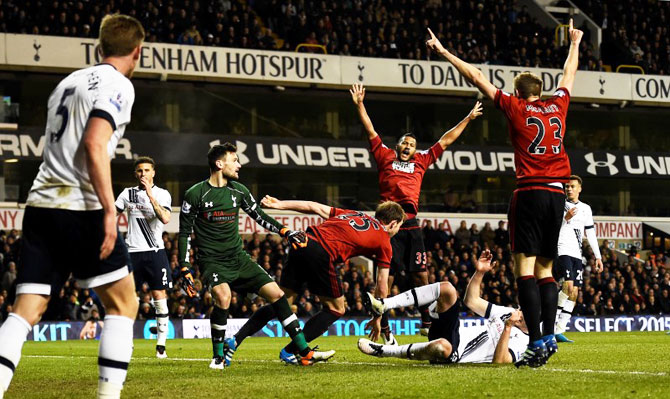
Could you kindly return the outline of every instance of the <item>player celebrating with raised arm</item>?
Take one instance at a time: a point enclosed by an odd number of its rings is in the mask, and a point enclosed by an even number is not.
[[[428,360],[432,363],[511,363],[519,359],[528,344],[528,337],[525,333],[526,329],[521,312],[513,308],[497,306],[481,298],[481,285],[484,274],[492,270],[491,262],[492,256],[489,250],[485,250],[475,264],[475,272],[467,287],[464,301],[466,306],[478,315],[487,318],[486,322],[481,327],[460,328],[458,295],[455,288],[448,282],[436,283],[416,288],[390,298],[379,300],[368,294],[364,296],[366,308],[375,314],[380,314],[390,309],[412,305],[416,306],[430,304],[430,313],[433,320],[429,333],[429,342],[416,343],[399,346],[389,345],[380,345],[364,338],[359,339],[358,344],[359,350],[366,354],[381,357],[395,357],[416,360]]]
[[[317,295],[325,308],[307,321],[304,327],[305,338],[309,342],[321,336],[336,321],[346,312],[344,292],[336,266],[355,256],[374,257],[378,268],[377,285],[385,285],[388,280],[388,272],[392,254],[391,239],[398,231],[405,217],[405,213],[400,205],[391,201],[384,202],[377,206],[374,218],[358,211],[340,209],[309,201],[282,201],[266,195],[261,202],[263,206],[274,209],[289,210],[318,215],[326,220],[320,225],[307,228],[308,243],[305,247],[295,247],[290,250],[287,264],[283,270],[280,286],[292,304],[305,283],[311,292]],[[265,326],[273,317],[273,309],[267,305],[257,311],[232,339],[227,340],[228,353],[232,356],[233,349],[245,339]],[[280,358],[287,363],[292,363],[297,349],[293,342],[281,351]],[[314,360],[325,360],[333,355],[334,351],[315,352]]]
[[[134,273],[136,287],[141,286],[144,282],[148,283],[156,316],[156,333],[157,337],[156,354],[157,358],[166,358],[165,346],[168,331],[169,313],[167,302],[167,289],[172,287],[171,271],[162,236],[166,224],[170,222],[171,212],[171,196],[168,191],[154,185],[155,169],[155,163],[152,158],[144,156],[136,159],[134,163],[134,174],[140,185],[124,189],[117,199],[115,205],[118,212],[128,211],[128,231],[126,240]]]
[[[568,182],[571,170],[568,157],[562,145],[570,96],[578,66],[579,46],[583,32],[574,28],[570,19],[569,32],[571,44],[558,87],[553,96],[546,100],[541,100],[542,80],[532,73],[521,73],[514,78],[515,96],[498,89],[476,67],[465,62],[446,50],[429,28],[430,38],[426,45],[451,63],[468,81],[472,83],[502,111],[508,120],[509,133],[514,148],[517,188],[512,195],[508,213],[511,247],[515,261],[514,272],[517,280],[519,302],[529,329],[530,341],[527,351],[515,365],[537,367],[546,363],[547,359],[557,351],[554,329],[557,307],[557,291],[552,272],[552,264],[557,252],[557,245],[565,201],[563,184]],[[539,327],[542,320],[544,332]]]
[[[262,211],[247,188],[238,182],[240,166],[236,146],[230,143],[212,146],[207,155],[210,172],[209,179],[196,184],[186,191],[180,214],[179,250],[182,284],[190,297],[196,295],[189,260],[189,241],[191,233],[195,232],[195,243],[197,247],[197,258],[204,281],[210,289],[215,303],[210,319],[213,353],[210,369],[224,369],[224,345],[229,306],[231,301],[231,286],[249,292],[257,293],[271,303],[275,314],[293,340],[300,356],[299,364],[308,365],[312,363],[313,352],[308,346],[296,316],[291,311],[286,297],[274,281],[243,249],[243,243],[239,233],[238,220],[240,208],[265,229],[285,237],[293,245],[305,245],[306,239],[304,232],[290,230]]]
[[[126,376],[133,349],[133,325],[138,308],[134,284],[126,246],[118,233],[111,179],[110,159],[130,120],[135,94],[130,79],[139,59],[145,31],[136,19],[125,15],[106,15],[101,21],[99,39],[102,63],[73,72],[60,82],[49,97],[44,158],[29,193],[23,223],[23,234],[14,308],[0,328],[0,398],[8,387],[21,356],[22,347],[27,335],[42,316],[53,293],[57,294],[71,273],[80,287],[94,289],[103,303],[106,313],[99,346],[98,363],[99,373],[98,398],[119,398]]]
[[[414,287],[428,284],[428,277],[426,269],[426,254],[421,229],[416,218],[422,181],[426,171],[442,154],[446,148],[458,138],[470,122],[482,114],[482,106],[478,101],[468,115],[454,127],[443,134],[439,140],[427,151],[416,151],[416,137],[411,133],[405,134],[399,139],[394,151],[385,146],[375,129],[364,105],[365,89],[361,84],[354,84],[350,90],[351,96],[368,136],[372,153],[376,161],[379,179],[381,201],[394,201],[400,204],[408,216],[399,233],[392,238],[393,254],[390,273],[389,289],[392,285],[393,276],[406,269],[411,274]],[[427,308],[425,305],[420,308],[422,320],[421,333],[426,336],[431,323]],[[385,313],[381,322],[385,343],[391,343],[395,341],[389,331],[387,315]],[[389,293],[376,290],[376,297],[384,297]]]
[[[563,335],[572,315],[579,289],[583,284],[583,274],[584,266],[582,262],[583,250],[583,238],[585,234],[595,256],[595,272],[600,272],[604,269],[595,231],[591,207],[587,204],[579,201],[579,195],[582,190],[582,178],[573,174],[565,187],[566,196],[565,211],[558,242],[558,263],[556,267],[559,279],[563,280],[562,289],[558,295],[558,308],[559,312],[556,322],[555,331],[558,342],[573,342]]]

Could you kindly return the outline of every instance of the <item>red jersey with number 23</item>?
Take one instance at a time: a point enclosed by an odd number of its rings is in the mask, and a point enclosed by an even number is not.
[[[375,257],[378,267],[385,268],[390,267],[392,252],[390,237],[379,220],[358,211],[341,209],[332,207],[329,218],[320,225],[310,227],[308,230],[326,251],[334,262],[342,262],[356,256]]]
[[[416,151],[413,158],[408,162],[404,162],[397,159],[396,151],[385,146],[380,137],[376,137],[370,141],[371,151],[377,163],[381,201],[394,201],[401,205],[410,219],[418,214],[418,206],[421,186],[424,175],[428,168],[441,156],[444,151],[439,143],[435,143],[429,150]]]
[[[563,138],[566,128],[566,118],[571,95],[566,88],[558,88],[550,99],[529,102],[506,93],[501,90],[497,90],[494,100],[495,105],[504,112],[508,122],[509,134],[514,148],[517,185],[539,184],[544,184],[557,182],[566,183],[571,173],[571,169],[569,159],[563,145]]]

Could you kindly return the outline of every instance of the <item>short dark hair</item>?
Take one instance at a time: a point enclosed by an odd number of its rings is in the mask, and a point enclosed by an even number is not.
[[[406,218],[406,214],[402,208],[398,203],[391,201],[385,201],[378,205],[375,212],[375,218],[383,223],[387,224],[393,221],[403,222]]]
[[[152,165],[152,166],[155,170],[155,162],[151,157],[147,156],[140,156],[135,160],[133,165],[133,169],[136,169],[139,164],[147,163]]]
[[[581,187],[582,183],[583,185],[582,178],[576,175],[571,175],[569,178],[569,180],[573,180],[578,182]]]
[[[213,171],[217,170],[216,161],[224,157],[226,153],[235,153],[237,150],[236,146],[230,142],[226,142],[226,143],[218,145],[212,146],[208,152],[207,157],[210,170]]]
[[[405,133],[399,137],[397,143],[401,143],[402,142],[404,138],[409,137],[414,138],[416,142],[417,141],[418,141],[416,136],[412,132],[409,132]]]

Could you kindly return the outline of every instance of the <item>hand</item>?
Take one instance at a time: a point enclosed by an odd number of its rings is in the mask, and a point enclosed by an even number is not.
[[[448,53],[441,43],[434,34],[431,30],[432,29],[428,28],[428,31],[430,35],[430,39],[426,41],[426,45],[429,49],[441,54],[441,53],[446,52]]]
[[[491,252],[487,249],[482,252],[478,260],[475,264],[475,271],[482,273],[486,273],[492,270],[495,266],[495,262],[491,263],[492,258],[493,256]]]
[[[355,105],[358,105],[362,104],[365,96],[365,89],[363,85],[361,84],[353,84],[351,89],[349,90],[351,94],[352,98],[353,101]]]
[[[278,199],[269,195],[265,195],[262,199],[261,202],[261,206],[266,208],[277,209],[281,209],[280,206],[281,201]]]
[[[483,108],[482,107],[481,102],[477,101],[475,105],[468,115],[468,117],[471,121],[476,119],[477,117],[482,115]]]
[[[578,29],[574,29],[573,24],[573,19],[570,19],[569,24],[569,29],[568,31],[570,39],[572,44],[579,44],[581,40],[584,32]]]
[[[577,207],[573,207],[567,211],[565,216],[565,220],[568,221],[569,221],[575,216],[578,211]]]
[[[518,326],[520,324],[521,320],[522,312],[520,311],[515,311],[513,312],[512,312],[509,318],[505,321],[505,325],[508,327]]]
[[[147,177],[141,177],[139,180],[141,186],[146,192],[148,197],[152,197],[151,185]]]
[[[604,267],[603,264],[602,259],[596,259],[595,264],[595,272],[599,273],[603,271]]]
[[[306,234],[302,231],[290,230],[287,228],[283,228],[280,232],[281,236],[286,238],[291,245],[293,249],[303,248],[307,246],[308,240]]]
[[[190,270],[187,266],[183,266],[180,271],[181,283],[182,287],[189,297],[195,297],[197,294],[194,283],[194,278],[193,280],[192,274]]]
[[[367,324],[366,329],[369,328],[370,330],[368,336],[371,340],[376,342],[380,337],[381,333],[381,316],[379,316],[371,319]]]
[[[114,249],[117,237],[117,220],[115,211],[109,212],[105,211],[104,216],[103,222],[104,236],[102,244],[100,248],[100,259],[103,260],[107,258],[111,253]]]

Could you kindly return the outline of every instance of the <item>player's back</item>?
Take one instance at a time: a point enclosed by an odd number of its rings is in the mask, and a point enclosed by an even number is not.
[[[124,133],[126,125],[130,122],[130,115],[134,97],[134,90],[130,81],[110,64],[100,64],[73,72],[60,82],[49,97],[43,160],[28,197],[27,204],[34,207],[55,208],[75,210],[89,210],[102,209],[88,174],[83,137],[89,117],[99,117],[108,121],[114,131],[108,145],[108,154],[111,158],[119,141]]]
[[[378,263],[389,265],[392,252],[389,236],[381,222],[374,218],[358,211],[331,208],[330,218],[319,226],[311,227],[308,231],[313,233],[332,258],[344,261],[355,256],[376,256]]]
[[[568,90],[560,87],[552,97],[545,100],[527,101],[498,90],[494,100],[496,106],[504,112],[508,120],[510,138],[514,147],[517,184],[567,182],[571,172],[569,160],[563,145],[563,138],[566,127],[566,119],[570,96]]]

